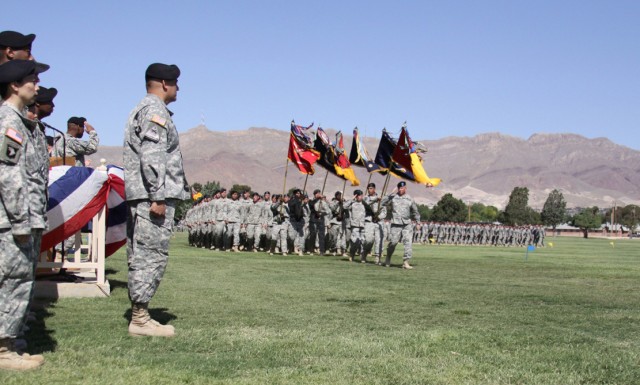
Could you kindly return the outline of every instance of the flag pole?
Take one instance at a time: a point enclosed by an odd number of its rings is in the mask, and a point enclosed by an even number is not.
[[[324,195],[324,192],[325,188],[328,175],[329,171],[327,170],[324,180],[322,190],[322,195]]]
[[[283,196],[286,192],[286,182],[288,170],[289,157],[288,159],[288,156],[286,161],[285,168],[284,182],[283,189]]]
[[[305,192],[306,194],[306,188],[309,174],[306,174],[304,183],[302,191],[304,195]]]
[[[382,192],[379,200],[378,201],[378,206],[376,212],[378,216],[380,213],[381,205],[381,201],[384,196],[385,196],[387,187],[388,187],[388,184],[390,177],[391,172],[389,171],[388,171],[386,176],[385,183],[384,181]]]
[[[369,178],[368,176],[367,186],[368,186],[370,182],[372,177],[372,173],[370,171],[369,174]]]

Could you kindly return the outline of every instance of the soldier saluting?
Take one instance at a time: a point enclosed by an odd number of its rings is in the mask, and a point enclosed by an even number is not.
[[[174,336],[174,326],[162,325],[151,318],[148,312],[148,305],[159,285],[165,271],[168,260],[168,251],[176,203],[190,198],[189,187],[185,178],[177,130],[172,120],[172,113],[166,106],[177,99],[179,70],[178,66],[154,63],[147,68],[145,75],[147,94],[131,113],[125,128],[124,149],[124,172],[127,204],[128,208],[127,229],[128,284],[129,294],[132,305],[132,318],[129,328],[129,334],[135,336]]]
[[[420,216],[415,201],[406,192],[406,182],[402,181],[397,184],[397,188],[392,191],[390,195],[386,196],[381,200],[381,204],[390,206],[392,213],[390,236],[385,264],[389,268],[392,255],[398,242],[402,239],[404,247],[403,266],[404,269],[414,269],[408,262],[412,257],[413,221],[420,222]]]

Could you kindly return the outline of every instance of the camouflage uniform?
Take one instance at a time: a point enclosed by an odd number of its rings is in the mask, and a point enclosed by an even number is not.
[[[224,219],[226,226],[226,230],[224,240],[224,246],[227,250],[233,245],[234,248],[238,247],[240,243],[240,227],[244,220],[243,211],[243,203],[239,200],[230,199],[225,206]],[[233,243],[231,239],[233,236]]]
[[[404,247],[404,253],[403,260],[408,261],[412,256],[412,241],[413,225],[411,220],[420,221],[420,216],[415,201],[406,193],[403,195],[392,194],[382,198],[382,205],[389,205],[392,211],[391,229],[389,237],[389,243],[387,247],[386,264],[389,265],[393,253],[398,242],[402,239]]]
[[[48,159],[45,146],[41,142],[43,135],[36,122],[25,119],[24,114],[9,103],[4,103],[0,108],[0,197],[3,203],[0,212],[0,275],[0,338],[16,338],[24,322],[28,304],[31,297],[35,267],[39,253],[41,237],[46,225],[46,187],[48,176]],[[30,235],[26,243],[19,243],[13,236]]]
[[[161,99],[157,95],[149,94],[131,112],[125,130],[124,150],[123,154],[126,197],[129,211],[127,221],[127,253],[129,268],[128,286],[130,299],[134,303],[147,304],[156,292],[167,265],[169,241],[172,227],[176,201],[189,199],[190,195],[183,168],[182,154],[180,150],[178,133],[171,118],[172,114]],[[165,217],[152,216],[149,209],[152,203],[163,201],[167,204]]]
[[[259,201],[249,205],[247,209],[245,219],[248,244],[247,245],[248,248],[259,249],[260,238],[266,226],[266,219],[265,206]]]
[[[52,150],[52,156],[62,157],[63,155],[75,157],[76,161],[75,166],[81,167],[85,167],[85,155],[90,155],[97,152],[99,142],[98,133],[93,129],[89,134],[89,140],[85,141],[65,133],[64,138],[58,137]]]
[[[315,199],[309,203],[313,208],[310,220],[310,236],[315,246],[317,241],[317,246],[321,255],[324,255],[326,248],[326,226],[325,219],[328,215],[330,218],[331,211],[328,203],[323,199]]]
[[[350,235],[350,242],[351,240],[349,255],[351,259],[357,254],[364,263],[365,259],[364,251],[365,235],[365,223],[366,211],[364,203],[353,200],[345,201],[343,208],[349,212],[351,234]]]

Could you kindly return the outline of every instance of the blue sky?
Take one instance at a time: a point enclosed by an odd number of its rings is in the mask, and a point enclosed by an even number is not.
[[[640,150],[640,1],[246,1],[91,1],[30,2],[29,10],[20,1],[3,5],[3,28],[38,35],[32,49],[37,59],[52,66],[41,78],[41,85],[59,88],[55,113],[46,121],[63,129],[69,116],[84,116],[97,128],[103,145],[121,145],[126,115],[144,95],[144,71],[151,62],[177,64],[182,71],[178,101],[170,105],[179,131],[185,131],[203,122],[212,130],[241,130],[253,126],[287,130],[291,118],[302,124],[314,123],[348,132],[357,125],[365,135],[378,137],[383,126],[396,132],[406,119],[413,139],[437,139],[449,136],[470,136],[487,132],[498,132],[527,139],[533,133],[577,133],[590,138],[606,137],[619,144]]]

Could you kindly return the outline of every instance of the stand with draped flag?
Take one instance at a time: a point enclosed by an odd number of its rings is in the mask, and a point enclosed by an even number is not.
[[[126,203],[124,199],[124,177],[122,168],[111,166],[106,167],[102,159],[102,165],[95,170],[89,168],[64,166],[54,167],[50,170],[48,212],[49,228],[43,237],[40,259],[37,266],[40,278],[36,284],[36,296],[48,298],[69,297],[104,297],[110,295],[110,286],[105,276],[105,258],[112,254],[126,243]],[[75,236],[75,249],[72,254],[56,257],[51,261],[49,252],[53,246],[62,242],[71,236]],[[91,230],[87,235],[87,244],[82,244],[82,228],[90,222]],[[60,271],[74,274],[61,276]],[[53,275],[42,272],[58,273]],[[65,278],[63,283],[59,278]]]

